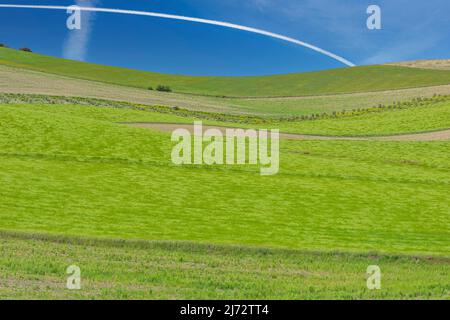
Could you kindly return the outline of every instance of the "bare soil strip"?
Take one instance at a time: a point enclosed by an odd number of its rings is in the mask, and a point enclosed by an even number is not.
[[[63,76],[16,68],[0,65],[0,93],[36,94],[103,99],[148,105],[159,105],[184,108],[195,110],[217,112],[230,112],[235,110],[228,107],[226,102],[216,98],[200,97],[174,93],[168,93],[115,85],[98,82],[67,77]]]
[[[280,138],[294,140],[331,140],[368,141],[372,140],[379,141],[443,141],[450,140],[450,129],[432,132],[408,134],[384,136],[372,137],[349,137],[327,136],[299,134],[280,133]],[[159,123],[121,123],[140,128],[151,129],[164,132],[171,132],[177,129],[187,129],[192,135],[194,131],[193,124],[181,124]],[[237,129],[239,128],[203,125],[203,130],[214,129],[219,129],[224,135],[225,133],[226,129]]]
[[[409,61],[394,63],[389,64],[389,65],[393,65],[406,67],[417,68],[425,69],[444,70],[450,70],[450,59],[435,59],[433,60],[423,60]]]
[[[390,90],[349,93],[333,94],[329,94],[306,96],[269,97],[244,97],[234,98],[234,100],[249,101],[256,101],[260,100],[277,102],[286,101],[297,101],[317,99],[321,98],[333,101],[340,98],[366,98],[372,100],[376,97],[387,96],[391,96],[397,100],[406,99],[410,99],[420,97],[430,97],[436,94],[442,95],[446,95],[450,93],[450,84],[445,85],[411,88]],[[377,103],[381,103],[381,101],[376,101],[371,103],[372,106],[377,105]],[[388,101],[383,103],[389,103]]]
[[[292,103],[289,110],[294,114],[303,114],[302,110],[317,106],[320,113],[326,111],[340,111],[344,109],[361,108],[367,108],[382,104],[388,105],[398,101],[404,101],[419,97],[431,97],[436,94],[445,95],[450,94],[450,85],[437,86],[376,92],[356,93],[332,95],[294,97],[252,98],[226,98],[199,96],[187,94],[168,93],[108,84],[94,81],[84,80],[1,65],[0,61],[0,93],[36,94],[104,99],[149,105],[158,105],[185,108],[190,110],[223,113],[237,114],[286,115],[285,111],[277,111],[278,108],[284,109],[287,103]],[[259,108],[254,105],[260,102],[273,103],[272,107]]]

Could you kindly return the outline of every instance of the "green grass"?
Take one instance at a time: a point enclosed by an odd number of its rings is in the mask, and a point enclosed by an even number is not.
[[[253,249],[238,247],[200,245],[191,243],[98,240],[10,233],[0,232],[0,299],[33,299],[450,299],[450,289],[448,278],[450,263],[449,259],[427,259],[414,257],[367,254],[357,255],[338,253],[322,253],[286,250]],[[382,273],[382,290],[368,290],[366,286],[366,270],[369,265],[379,265]],[[66,267],[75,264],[81,268],[82,290],[67,290],[65,286],[67,280]]]
[[[364,109],[371,108],[380,104],[385,105],[389,105],[400,102],[406,102],[419,97],[431,97],[436,94],[446,95],[450,95],[450,86],[437,86],[433,87],[419,88],[404,90],[397,90],[382,92],[370,92],[355,94],[327,95],[296,98],[278,98],[228,99],[220,99],[219,102],[226,102],[230,112],[244,112],[259,115],[276,115],[285,117],[291,115],[305,115],[338,112],[343,110]]]
[[[254,166],[200,167],[174,167],[170,161],[170,135],[110,123],[110,112],[116,121],[118,113],[139,111],[80,106],[2,106],[0,128],[2,133],[0,140],[2,167],[0,182],[3,187],[0,208],[0,229],[94,237],[159,240],[185,240],[206,243],[361,252],[369,251],[434,255],[448,255],[450,230],[448,223],[450,216],[448,142],[411,143],[355,141],[281,141],[281,173],[271,177],[262,177]],[[150,112],[140,111],[149,117]]]
[[[373,136],[403,134],[421,132],[436,131],[450,128],[450,98],[442,96],[428,99],[421,102],[408,103],[380,108],[363,109],[359,111],[349,111],[337,114],[335,118],[328,116],[324,119],[287,121],[280,121],[276,118],[271,118],[255,116],[221,114],[206,112],[201,112],[154,106],[148,106],[104,100],[38,96],[34,95],[0,95],[0,102],[9,103],[3,106],[5,110],[10,110],[12,104],[15,108],[31,110],[77,117],[93,119],[109,122],[153,122],[176,123],[192,123],[201,119],[205,124],[234,127],[255,128],[275,128],[287,133],[311,134],[337,136]],[[13,111],[9,117],[15,117]],[[28,104],[16,104],[24,102]]]
[[[418,69],[394,66],[368,66],[313,72],[270,76],[248,77],[201,77],[161,74],[85,63],[60,59],[47,56],[4,48],[0,48],[0,64],[10,66],[57,74],[77,78],[140,88],[145,88],[159,84],[168,85],[176,92],[206,95],[240,97],[253,96],[258,97],[303,96],[361,92],[421,87],[450,84],[450,70],[434,70]]]
[[[371,113],[365,113],[358,115],[350,115],[336,119],[331,118],[311,121],[285,122],[274,123],[270,125],[277,128],[284,132],[338,136],[372,136],[434,131],[445,129],[450,129],[450,101],[447,101],[428,103],[421,106],[408,108]]]
[[[281,170],[277,176],[261,177],[257,167],[247,165],[218,167],[172,166],[170,159],[171,143],[169,134],[115,124],[121,121],[192,122],[195,117],[135,109],[132,105],[75,99],[75,103],[96,103],[96,106],[61,104],[0,105],[0,185],[0,298],[75,299],[139,298],[154,299],[330,299],[449,299],[450,205],[450,164],[448,158],[449,142],[313,141],[281,141]],[[416,113],[427,107],[428,119],[437,119],[446,113],[446,102],[434,102],[426,106],[368,114],[363,117],[378,117],[389,114],[383,121],[388,126],[390,120],[409,124],[408,130],[419,130],[421,121],[411,121]],[[81,266],[84,289],[74,292],[65,289],[67,265]],[[382,291],[370,291],[366,289],[365,274],[367,265],[380,265],[382,272]],[[348,134],[347,117],[333,119],[339,134]],[[303,122],[321,124],[322,120]]]
[[[318,96],[297,98],[224,98],[173,93],[163,93],[141,89],[65,77],[52,74],[4,66],[0,66],[0,86],[5,93],[0,93],[0,103],[25,103],[80,104],[105,105],[105,102],[101,102],[96,100],[109,100],[106,104],[113,106],[111,100],[120,100],[132,103],[148,105],[163,105],[168,107],[218,113],[253,115],[268,117],[283,117],[307,115],[325,112],[329,113],[362,108],[367,109],[379,104],[388,105],[399,101],[404,102],[420,97],[429,98],[435,95],[450,95],[450,85],[398,90],[384,92]]]
[[[450,103],[448,97],[437,97],[418,103],[406,102],[395,107],[373,108],[377,103],[387,104],[415,97],[449,93],[447,87],[416,88],[450,84],[450,71],[426,70],[388,66],[373,66],[264,77],[196,77],[161,74],[82,63],[0,48],[0,63],[19,73],[26,69],[45,72],[36,76],[30,85],[40,84],[41,75],[53,74],[120,85],[111,91],[104,88],[108,96],[121,88],[169,85],[177,92],[242,98],[192,97],[187,109],[196,101],[206,104],[197,111],[174,108],[176,101],[189,95],[180,94],[165,107],[95,99],[0,94],[0,298],[91,299],[123,298],[216,299],[449,299],[450,245],[450,162],[448,156],[450,141],[422,142],[355,141],[302,141],[280,140],[280,174],[268,177],[260,176],[258,166],[174,166],[169,159],[173,144],[168,133],[131,127],[118,122],[190,123],[200,119],[206,124],[239,127],[278,128],[283,132],[340,136],[386,135],[450,129]],[[65,290],[67,265],[77,264],[82,268],[83,289],[77,292]],[[382,290],[370,291],[366,289],[365,273],[368,265],[379,265],[382,270]],[[298,120],[301,115],[334,112],[336,116],[325,115],[319,120]],[[367,91],[392,90],[404,88],[416,89],[378,94]],[[280,96],[311,96],[301,99],[284,99]],[[243,99],[249,97],[273,96],[277,99]],[[222,113],[211,113],[208,106],[216,106]],[[250,113],[246,115],[231,115],[233,111]],[[354,95],[327,95],[360,92]],[[26,76],[15,78],[20,83]]]

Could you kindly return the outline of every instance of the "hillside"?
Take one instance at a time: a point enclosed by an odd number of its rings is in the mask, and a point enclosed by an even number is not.
[[[368,66],[321,71],[281,75],[250,77],[219,77],[189,76],[162,74],[86,63],[61,59],[33,53],[29,53],[0,47],[0,65],[4,65],[89,80],[138,88],[156,87],[158,85],[169,85],[175,92],[207,95],[237,97],[264,97],[303,96],[362,92],[399,89],[450,84],[450,70],[434,70],[418,69],[396,66]]]
[[[70,97],[93,98],[128,102],[149,105],[160,105],[200,111],[234,114],[251,114],[275,117],[294,115],[307,115],[319,113],[331,113],[346,110],[371,108],[380,104],[389,105],[395,102],[404,102],[418,97],[427,98],[437,95],[450,95],[450,85],[437,86],[361,93],[282,98],[225,98],[153,91],[148,90],[68,77],[64,76],[0,65],[0,93],[25,94],[33,94]],[[0,103],[2,98],[0,94]]]
[[[28,103],[2,104],[0,108],[1,183],[0,220],[1,269],[0,298],[179,298],[250,298],[254,299],[305,298],[335,298],[370,299],[393,298],[448,299],[449,206],[448,141],[413,142],[379,141],[306,141],[282,140],[280,146],[280,173],[267,179],[259,175],[257,166],[174,166],[170,160],[171,147],[170,134],[116,124],[126,121],[171,122],[193,122],[195,118],[146,110],[133,109],[130,104],[76,105],[87,101],[73,99],[73,104],[52,104],[52,98],[41,97],[46,103],[37,103],[24,95],[18,96]],[[283,123],[285,130],[331,133],[345,135],[403,131],[411,132],[449,127],[448,102],[441,102],[332,119]],[[65,268],[75,262],[83,265],[83,290],[76,292],[65,290]],[[365,270],[371,263],[383,267],[383,291],[370,292],[366,289]],[[217,123],[232,126],[236,123]],[[30,286],[36,290],[24,290]]]
[[[450,259],[441,258],[437,259],[366,254],[357,255],[338,253],[314,253],[292,250],[274,250],[225,246],[216,246],[177,242],[123,241],[72,238],[35,234],[0,232],[2,279],[0,290],[0,298],[5,299],[167,299],[381,299],[437,299],[448,298],[447,274],[450,268]],[[83,290],[67,290],[61,280],[61,271],[74,261],[83,261]],[[383,290],[370,291],[360,284],[365,280],[360,271],[372,264],[382,265],[387,272],[383,275]],[[27,290],[30,286],[35,290]]]
[[[156,122],[163,120],[158,113],[115,108],[82,106],[2,105],[0,115],[2,169],[0,180],[3,186],[0,216],[0,230],[31,231],[56,234],[131,239],[196,241],[206,243],[363,252],[373,250],[390,253],[416,253],[432,255],[448,254],[449,210],[448,142],[409,143],[361,141],[283,141],[280,150],[280,174],[267,179],[259,175],[258,168],[253,166],[175,167],[170,160],[171,143],[169,134],[120,125],[113,123],[141,116]]]
[[[331,299],[449,299],[450,245],[450,166],[448,154],[450,143],[450,71],[391,66],[376,66],[264,77],[231,78],[166,75],[76,62],[0,48],[0,158],[2,162],[0,209],[0,298],[89,299]],[[272,176],[260,176],[261,165],[175,165],[170,158],[175,142],[171,141],[171,130],[162,130],[150,125],[181,127],[191,125],[195,121],[203,121],[205,126],[277,129],[281,131],[279,173]],[[66,267],[75,264],[82,268],[82,290],[66,290]],[[369,265],[378,265],[382,270],[382,290],[367,290],[366,271]],[[177,93],[163,93],[144,89],[159,84],[170,85]],[[423,139],[423,132],[446,136]],[[288,135],[303,135],[303,139],[294,139]]]
[[[415,68],[427,69],[444,70],[450,70],[450,59],[434,59],[430,60],[422,60],[408,61],[389,64],[389,65],[393,65],[406,67]]]

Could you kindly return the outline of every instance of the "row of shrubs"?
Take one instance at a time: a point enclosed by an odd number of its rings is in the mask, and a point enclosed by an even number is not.
[[[237,115],[221,113],[215,113],[200,111],[194,111],[177,107],[172,107],[153,105],[145,105],[130,103],[91,98],[63,97],[32,94],[14,94],[0,93],[0,104],[6,104],[11,103],[18,104],[22,103],[31,104],[39,103],[44,104],[77,104],[103,107],[124,108],[146,111],[155,111],[161,113],[169,113],[184,117],[191,117],[208,120],[252,124],[276,123],[282,121],[306,121],[330,118],[335,118],[355,116],[364,114],[389,110],[402,109],[423,106],[450,100],[450,95],[435,95],[429,98],[416,98],[410,101],[401,102],[397,102],[390,105],[379,105],[375,107],[363,109],[355,109],[348,111],[345,110],[338,112],[298,116],[287,117],[283,118],[275,117],[273,118],[249,115]]]
[[[218,121],[252,124],[267,124],[285,121],[286,122],[292,122],[307,121],[323,119],[349,117],[378,112],[382,112],[388,110],[402,109],[423,106],[450,100],[450,95],[439,95],[435,94],[433,97],[427,98],[419,97],[409,101],[399,102],[394,102],[393,104],[387,105],[380,104],[370,108],[360,108],[349,110],[335,111],[331,113],[314,114],[308,115],[284,117],[265,117],[250,115],[236,115],[221,113],[213,113],[197,111],[192,111],[184,109],[172,108],[171,113],[175,113],[181,116],[191,116],[203,119]]]
[[[27,52],[31,52],[33,51],[29,48],[25,47],[18,49],[21,51]],[[0,43],[0,48],[8,48],[8,46],[2,43]]]
[[[85,105],[101,107],[124,108],[145,111],[153,111],[161,113],[172,114],[184,117],[191,117],[208,120],[226,121],[240,123],[261,123],[266,122],[269,120],[257,116],[237,115],[233,115],[222,113],[214,113],[199,111],[194,111],[177,107],[173,107],[154,105],[146,105],[124,102],[92,98],[52,96],[37,94],[26,94],[4,93],[0,93],[0,104],[56,104]]]
[[[444,95],[434,94],[433,96],[428,98],[422,97],[415,98],[411,100],[402,102],[398,101],[388,105],[380,104],[379,105],[367,108],[358,108],[349,110],[335,111],[328,113],[314,114],[297,116],[281,117],[265,117],[253,115],[235,115],[223,113],[214,113],[198,111],[193,111],[176,107],[165,109],[164,112],[168,112],[187,117],[191,116],[209,120],[234,122],[241,123],[251,123],[255,124],[262,123],[270,123],[283,121],[290,122],[307,121],[325,119],[348,117],[356,116],[389,110],[394,110],[417,107],[450,100],[450,95]],[[155,90],[171,92],[171,90],[164,90],[158,89]],[[158,111],[162,111],[160,107]]]
[[[157,91],[166,92],[172,92],[172,88],[171,90],[170,86],[162,85],[158,85],[156,88]],[[149,88],[148,86],[148,90],[154,90],[154,88],[150,86]]]
[[[181,113],[185,113],[186,116],[194,116],[205,119],[219,121],[224,121],[251,124],[284,122],[294,122],[336,118],[349,117],[390,110],[403,109],[417,107],[428,105],[435,103],[442,102],[450,100],[450,95],[440,95],[436,94],[432,97],[426,98],[421,97],[413,99],[409,101],[399,102],[394,102],[393,104],[387,105],[380,104],[370,108],[360,108],[349,110],[335,111],[331,113],[324,113],[298,116],[280,117],[263,117],[248,115],[236,115],[201,112],[194,112],[181,109]]]
[[[434,94],[433,96],[428,98],[422,97],[415,98],[409,101],[395,102],[389,105],[379,104],[379,105],[367,108],[358,108],[349,110],[335,111],[331,113],[312,114],[310,115],[294,116],[281,118],[278,120],[285,121],[303,121],[323,119],[334,118],[347,117],[360,115],[377,112],[382,112],[388,110],[395,110],[423,106],[432,103],[447,101],[450,99],[450,95],[442,95]]]

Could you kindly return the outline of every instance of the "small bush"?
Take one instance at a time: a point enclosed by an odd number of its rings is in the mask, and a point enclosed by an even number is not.
[[[2,48],[6,48],[8,46],[4,45],[6,44],[0,43],[0,47]]]
[[[32,52],[32,50],[28,48],[21,48],[18,50],[22,51],[27,52]]]
[[[166,92],[172,92],[171,88],[168,86],[162,85],[158,85],[156,89],[157,91]]]
[[[154,90],[152,86],[149,86],[147,89],[152,91],[153,90]]]

